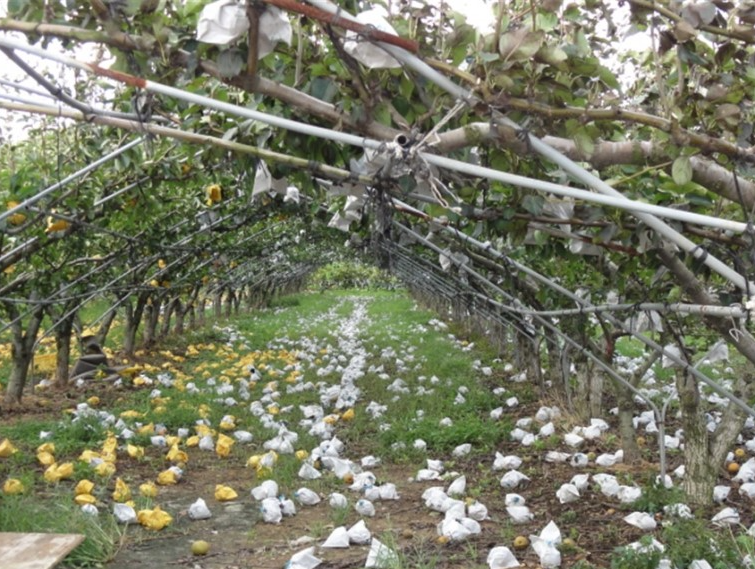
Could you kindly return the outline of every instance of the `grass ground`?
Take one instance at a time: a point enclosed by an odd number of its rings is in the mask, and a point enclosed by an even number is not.
[[[0,461],[0,482],[17,478],[26,490],[21,495],[0,494],[0,531],[82,531],[88,538],[66,561],[68,568],[106,564],[115,569],[147,562],[178,565],[279,567],[307,541],[292,547],[291,542],[307,536],[319,545],[336,526],[351,526],[361,518],[353,508],[360,495],[350,490],[348,477],[338,476],[312,457],[322,440],[312,432],[311,406],[321,405],[334,434],[344,443],[343,459],[358,463],[362,457],[377,456],[382,463],[371,468],[379,482],[396,484],[402,500],[376,502],[377,516],[364,519],[373,534],[398,552],[391,568],[485,568],[488,551],[497,544],[513,548],[515,537],[536,534],[552,519],[566,540],[561,548],[564,567],[650,567],[655,554],[616,553],[614,548],[651,536],[667,544],[667,555],[680,567],[705,557],[716,567],[734,567],[752,547],[752,538],[740,529],[753,522],[751,503],[732,492],[729,503],[740,510],[741,526],[718,531],[703,517],[690,521],[679,520],[645,533],[621,520],[633,509],[640,509],[665,522],[662,506],[680,500],[679,492],[652,489],[654,455],[650,444],[642,468],[587,466],[585,473],[610,472],[624,484],[642,486],[644,496],[630,508],[590,488],[579,502],[561,504],[554,493],[577,472],[569,464],[544,461],[547,451],[564,450],[560,436],[572,427],[567,417],[555,423],[556,433],[525,448],[508,437],[515,423],[551,403],[526,384],[511,383],[504,363],[478,338],[463,338],[401,292],[332,291],[288,297],[269,308],[174,338],[141,357],[143,374],[118,386],[94,382],[81,389],[36,393],[20,413],[2,418],[0,440],[8,438],[18,450]],[[461,474],[466,475],[465,503],[482,502],[490,511],[479,535],[459,542],[439,540],[435,526],[444,518],[423,505],[422,493],[430,486],[446,486]],[[317,507],[298,506],[298,514],[277,525],[264,524],[249,491],[267,478],[277,481],[280,495],[292,498],[303,485],[325,498]],[[528,483],[516,491],[525,496],[535,518],[519,526],[506,511],[500,473],[492,470],[495,453],[519,455]],[[115,523],[111,515],[118,478],[129,487],[136,510],[153,510],[157,504],[172,516],[172,523],[159,532]],[[71,477],[55,482],[45,482],[39,446],[52,441],[55,463],[73,465]],[[365,546],[336,551],[316,550],[333,567],[363,567]],[[264,445],[281,433],[297,433],[291,454],[279,452],[272,467],[254,467],[268,452]],[[83,479],[94,481],[93,500],[101,513],[95,518],[83,514],[74,503],[75,486]],[[176,485],[157,485],[157,497],[141,496],[139,485],[156,481],[170,465],[181,467],[184,477]],[[112,472],[101,472],[80,457],[89,450],[111,461],[105,450],[112,434],[118,434]],[[445,471],[442,481],[410,482],[430,459],[442,460]],[[619,449],[614,427],[581,451],[599,454]],[[196,523],[186,516],[187,508],[199,497],[206,500],[214,518]],[[252,435],[252,443],[234,443],[224,456],[216,442],[240,430]],[[197,560],[189,554],[190,541],[201,538],[212,542],[212,554]],[[240,497],[227,503],[214,498],[217,484],[231,486]],[[538,555],[530,548],[515,552],[523,566],[538,567]],[[348,496],[348,509],[330,508],[326,498],[335,491]],[[323,475],[315,480],[302,480],[298,471],[307,460]],[[200,450],[190,438],[197,433],[212,436],[210,450]],[[178,437],[172,457],[169,446],[156,446],[161,437]],[[250,383],[249,364],[260,370],[263,379]],[[344,384],[360,389],[353,401],[344,395]],[[453,454],[464,443],[472,445],[468,455]],[[501,418],[491,420],[491,410],[504,406]],[[509,409],[504,402],[515,395],[520,403]],[[121,437],[125,427],[134,433],[128,441]]]

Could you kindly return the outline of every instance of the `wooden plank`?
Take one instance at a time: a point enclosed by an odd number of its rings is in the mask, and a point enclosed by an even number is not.
[[[84,535],[76,534],[28,533],[0,533],[0,566],[4,569],[50,569],[56,565],[62,560],[85,539]]]

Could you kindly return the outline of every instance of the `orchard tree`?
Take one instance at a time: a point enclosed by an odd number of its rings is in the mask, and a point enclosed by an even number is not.
[[[231,283],[254,284],[245,260],[264,254],[275,264],[276,255],[249,247],[231,269],[225,241],[199,230],[213,222],[242,241],[253,224],[247,210],[293,207],[308,220],[327,214],[331,226],[357,233],[375,246],[414,245],[464,282],[484,278],[479,290],[521,312],[518,340],[531,351],[527,367],[537,376],[544,350],[552,366],[575,361],[581,382],[565,377],[558,386],[565,398],[590,400],[590,411],[601,411],[605,386],[595,370],[611,375],[616,339],[638,333],[649,347],[647,364],[659,356],[659,331],[682,344],[678,387],[688,442],[686,490],[693,504],[709,503],[718,468],[745,420],[743,405],[729,404],[712,435],[702,423],[704,401],[684,338],[709,330],[735,347],[746,363],[734,394],[747,399],[755,360],[755,342],[736,303],[752,303],[751,216],[755,202],[752,137],[755,28],[750,8],[723,2],[526,2],[496,3],[486,28],[474,27],[442,3],[397,1],[379,5],[286,0],[197,2],[161,0],[128,3],[75,1],[58,4],[11,1],[0,30],[23,33],[30,43],[91,61],[79,65],[74,85],[58,85],[30,64],[31,58],[14,40],[0,40],[0,49],[58,100],[59,105],[0,102],[2,108],[100,125],[107,132],[140,132],[149,142],[117,159],[108,175],[124,184],[144,175],[150,179],[138,192],[113,199],[120,209],[103,218],[110,230],[137,236],[123,259],[130,289],[119,292],[134,335],[149,298],[178,306],[170,287],[149,288],[152,280],[162,284],[159,260],[187,259],[180,273],[202,277],[228,264],[227,280],[211,285],[217,299]],[[5,243],[0,268],[40,253],[44,242],[22,232],[26,244],[15,252]],[[625,427],[638,377],[625,377],[618,393]],[[594,306],[618,303],[634,308],[634,324]],[[545,314],[557,314],[565,336],[554,333]],[[25,165],[6,164],[12,175],[29,175]],[[205,191],[215,183],[227,194],[221,197]],[[682,312],[663,307],[670,302],[688,305]],[[699,306],[723,308],[716,315],[711,308],[701,320]],[[594,190],[593,195],[571,192],[578,185]],[[355,23],[348,14],[355,7],[363,12]],[[652,312],[638,308],[652,303],[663,310]],[[43,214],[49,214],[54,203],[42,203]],[[622,429],[628,449],[632,431]],[[171,224],[171,212],[185,223]]]

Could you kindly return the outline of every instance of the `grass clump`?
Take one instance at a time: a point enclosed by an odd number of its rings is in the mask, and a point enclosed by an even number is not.
[[[0,498],[0,531],[9,532],[25,532],[76,533],[85,535],[85,540],[67,556],[65,566],[86,567],[100,566],[114,557],[124,536],[122,527],[118,525],[112,516],[94,516],[84,513],[71,499],[70,495],[62,496],[54,489],[41,501],[38,493],[33,496],[25,494],[12,496],[4,495]]]

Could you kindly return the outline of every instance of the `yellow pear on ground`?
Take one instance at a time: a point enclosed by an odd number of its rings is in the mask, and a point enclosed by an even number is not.
[[[201,540],[197,540],[192,542],[191,547],[191,551],[193,555],[197,556],[206,555],[209,551],[210,545],[207,541]]]

